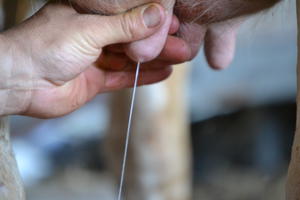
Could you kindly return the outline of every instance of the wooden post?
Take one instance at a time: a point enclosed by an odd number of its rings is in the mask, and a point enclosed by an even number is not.
[[[294,140],[294,143],[292,151],[292,157],[288,174],[287,187],[286,186],[287,194],[287,200],[300,200],[300,50],[300,31],[300,0],[297,0],[297,8],[298,30],[298,66],[297,75],[298,81],[297,86],[298,84],[297,107],[297,115],[296,132]]]
[[[187,75],[187,65],[175,66],[175,71],[169,80],[153,86],[147,86],[138,90],[137,102],[134,115],[131,138],[126,181],[125,187],[126,199],[135,200],[149,200],[153,199],[176,200],[187,200],[191,199],[191,168],[190,157],[189,128],[185,98],[185,82]],[[120,166],[123,154],[124,138],[127,124],[130,100],[130,93],[124,91],[113,95],[111,109],[112,113],[111,122],[111,127],[107,137],[107,155],[110,162],[110,168],[115,170],[116,180],[120,178]]]
[[[0,199],[3,200],[24,200],[25,198],[24,192],[16,162],[11,146],[9,132],[9,125],[8,118],[0,118]]]

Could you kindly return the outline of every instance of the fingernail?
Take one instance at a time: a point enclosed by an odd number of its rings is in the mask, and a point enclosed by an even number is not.
[[[149,28],[151,28],[155,27],[159,25],[161,21],[161,14],[160,10],[157,6],[153,5],[150,5],[149,7],[144,10],[143,16],[145,25]]]

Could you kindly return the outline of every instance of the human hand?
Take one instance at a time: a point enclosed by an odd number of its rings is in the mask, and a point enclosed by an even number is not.
[[[73,8],[66,4],[50,3],[24,23],[3,33],[0,38],[2,42],[1,50],[7,54],[2,56],[2,66],[1,71],[2,100],[5,104],[1,110],[0,114],[20,114],[37,117],[48,118],[64,115],[77,109],[99,93],[111,91],[132,86],[134,81],[134,68],[128,68],[120,70],[108,70],[99,68],[98,64],[101,58],[103,47],[114,44],[123,43],[129,43],[149,37],[157,31],[165,19],[165,13],[163,8],[157,4],[152,4],[151,11],[158,11],[143,21],[143,13],[150,13],[145,11],[148,5],[137,8],[127,13],[114,16],[82,15],[77,13]],[[141,70],[139,85],[157,82],[167,78],[171,72],[171,67],[154,69],[148,68]]]
[[[141,64],[142,69],[157,69],[181,63],[188,61],[192,59],[192,54],[191,49],[188,43],[181,38],[177,37],[176,34],[178,32],[180,24],[178,18],[174,15],[170,27],[169,32],[164,46],[158,57],[153,60]],[[115,44],[104,48],[101,58],[97,64],[102,68],[106,69],[115,70],[121,70],[127,68],[131,68],[136,65],[136,62],[131,59],[126,53],[126,44]]]

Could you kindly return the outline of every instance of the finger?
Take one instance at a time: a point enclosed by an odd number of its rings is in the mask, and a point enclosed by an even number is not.
[[[174,15],[173,14],[172,22],[170,27],[169,32],[170,35],[174,34],[179,30],[180,24],[178,18]],[[107,50],[117,53],[124,52],[124,44],[113,44],[115,45],[110,45],[106,47]]]
[[[157,70],[169,67],[173,65],[172,63],[165,61],[155,60],[147,63],[144,63],[141,67],[143,68],[141,69],[148,70]]]
[[[135,70],[133,69],[129,71],[106,71],[100,70],[95,67],[90,67],[84,74],[86,78],[87,82],[86,86],[88,93],[89,99],[92,99],[95,95],[99,93],[112,91],[124,88],[132,87],[134,83],[135,79]],[[138,84],[141,85],[156,83],[165,79],[170,75],[172,71],[171,67],[161,69],[157,70],[141,70],[140,72]]]
[[[167,39],[165,46],[158,58],[160,60],[164,61],[168,61],[169,63],[176,64],[188,61],[189,60],[192,58],[192,52],[191,48],[187,42],[182,39],[178,37],[173,36],[169,36]]]
[[[116,53],[123,53],[124,51],[124,44],[113,44],[115,45],[110,45],[105,48],[106,50]]]
[[[134,85],[135,77],[135,70],[131,70],[133,71],[112,72],[107,72],[106,77],[105,92],[117,90],[119,89],[132,87]],[[172,72],[172,67],[167,67],[169,68],[165,68],[157,70],[141,70],[139,76],[138,84],[139,86],[144,85],[156,83],[161,81],[164,80],[169,77]]]
[[[115,70],[119,70],[124,69],[129,61],[129,58],[123,53],[113,53],[108,51],[104,51],[101,55],[97,62],[95,63],[99,68],[104,69]]]
[[[158,4],[149,4],[137,8],[130,11],[126,13],[114,16],[83,15],[78,18],[83,22],[79,24],[84,25],[83,30],[83,37],[87,43],[99,49],[110,44],[131,42],[143,39],[155,33],[159,29],[165,18],[165,12],[162,6]]]
[[[171,35],[176,33],[179,29],[180,25],[180,23],[178,19],[175,15],[173,15],[171,25],[169,30],[169,34],[171,34]]]
[[[167,61],[162,61],[157,59],[155,60],[141,64],[141,70],[158,70],[169,67],[173,64]],[[135,70],[137,65],[137,63],[133,61],[129,61],[124,69],[121,70],[125,71],[128,71]]]
[[[190,46],[182,39],[174,36],[169,36],[167,39],[166,44],[162,52],[157,59],[154,60],[143,64],[142,68],[152,69],[156,69],[188,61],[192,58]],[[125,63],[125,59],[122,54],[115,54],[114,56],[110,55],[107,56],[107,58],[100,59],[101,63],[100,67],[103,68],[107,68],[107,69],[113,66],[115,67],[111,69],[114,69],[119,70],[126,65],[126,69],[132,68],[136,66],[136,62],[130,61],[128,60],[127,59]],[[121,61],[123,58],[123,63],[118,65],[117,62]],[[118,51],[112,47],[108,50]],[[117,55],[122,55],[122,58],[118,58]],[[114,63],[112,66],[110,61],[110,59]],[[105,56],[106,58],[106,54],[104,54]]]
[[[170,9],[165,18],[165,20],[163,24],[157,32],[150,36],[142,40],[140,40],[127,44],[125,50],[126,54],[133,60],[137,62],[147,62],[156,58],[161,52],[165,44],[168,34],[172,20],[172,12]]]

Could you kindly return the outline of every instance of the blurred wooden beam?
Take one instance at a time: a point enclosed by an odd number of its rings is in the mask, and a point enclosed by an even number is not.
[[[4,29],[8,29],[12,27],[16,24],[17,8],[18,0],[1,0],[3,1],[4,19]]]
[[[36,0],[17,0],[16,12],[15,23],[17,24],[21,22],[27,17],[28,13],[33,12],[32,7],[33,7],[32,4],[35,4]]]
[[[0,118],[0,199],[3,200],[24,200],[25,198],[24,190],[23,188],[16,161],[14,157],[13,151],[11,146],[9,132],[9,124],[7,116],[2,118]]]
[[[297,106],[298,104],[297,113],[296,134],[295,133],[294,143],[292,151],[292,156],[288,174],[287,187],[286,186],[287,192],[287,200],[300,200],[300,33],[300,0],[296,0],[297,5],[297,9],[298,31],[298,68],[297,73],[298,83],[298,87]]]
[[[3,2],[4,18],[4,29],[8,29],[19,23],[24,20],[28,13],[29,13],[31,7],[32,6],[30,5],[35,3],[35,0],[0,0]]]
[[[126,173],[126,182],[125,187],[126,199],[135,200],[149,200],[154,199],[177,200],[191,200],[191,161],[189,123],[187,111],[187,105],[185,97],[185,86],[188,69],[187,63],[180,66],[175,66],[175,71],[168,80],[153,86],[148,86],[138,89],[132,128],[132,133],[128,161],[128,167]],[[114,170],[117,182],[120,177],[120,167],[124,149],[125,133],[127,126],[130,98],[130,91],[122,91],[113,95],[111,107],[111,127],[107,137],[107,143],[106,154],[110,164],[109,168]]]

